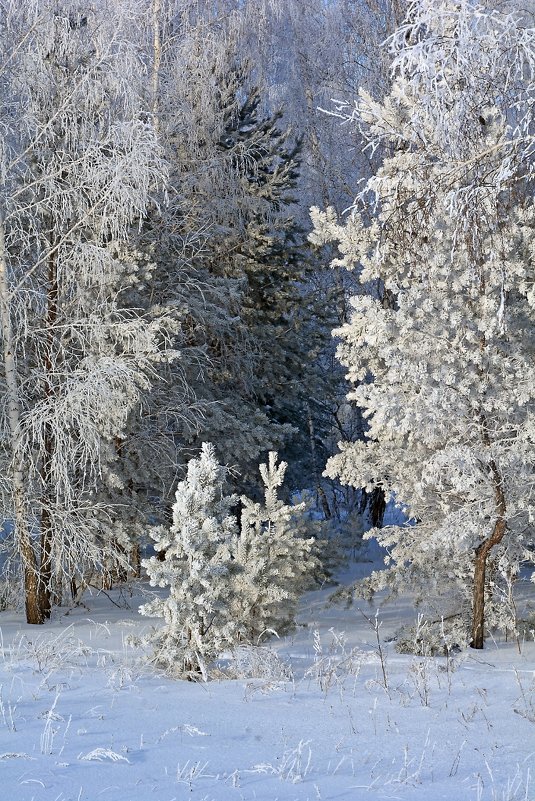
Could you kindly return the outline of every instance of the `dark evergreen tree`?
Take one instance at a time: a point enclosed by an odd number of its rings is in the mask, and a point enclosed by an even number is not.
[[[313,403],[313,397],[321,397],[321,370],[318,358],[330,336],[333,321],[328,318],[329,301],[315,275],[318,266],[305,232],[296,220],[301,141],[281,125],[282,112],[262,113],[262,96],[257,86],[244,91],[248,74],[243,70],[234,70],[229,81],[226,95],[230,110],[224,114],[226,125],[218,146],[232,157],[232,164],[244,190],[244,198],[238,225],[221,238],[212,267],[217,274],[238,280],[242,287],[241,322],[249,348],[249,385],[246,400],[253,414],[261,414],[270,425],[271,431],[284,436],[279,446],[299,469],[301,480],[316,481],[318,470],[314,439],[316,409]]]

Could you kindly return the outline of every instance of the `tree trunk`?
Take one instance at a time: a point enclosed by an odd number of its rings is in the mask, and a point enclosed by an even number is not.
[[[485,599],[485,583],[487,559],[492,548],[501,542],[506,531],[506,505],[502,479],[495,463],[492,459],[489,465],[493,480],[496,504],[497,517],[491,536],[480,544],[476,550],[474,570],[472,619],[472,639],[470,646],[475,649],[484,649]]]
[[[161,0],[153,0],[152,6],[153,26],[153,58],[152,81],[152,105],[153,121],[156,131],[159,131],[159,86],[162,52],[162,48],[160,24],[161,12]]]
[[[43,507],[41,514],[41,566],[39,574],[39,602],[42,614],[44,619],[49,619],[51,615],[51,583],[52,579],[51,544],[51,528],[49,508]]]
[[[41,504],[41,565],[39,587],[41,608],[44,618],[49,619],[51,614],[52,548],[53,534],[52,527],[51,504],[53,493],[52,464],[54,456],[55,444],[52,426],[47,423],[45,429],[43,458],[41,468],[41,477],[43,484],[43,494]],[[46,347],[43,360],[44,364],[45,385],[44,390],[45,398],[50,402],[54,395],[53,376],[53,362],[54,332],[58,314],[58,296],[59,292],[57,270],[58,242],[56,241],[49,249],[46,324]]]
[[[132,567],[133,573],[135,578],[141,578],[141,554],[139,542],[136,542],[133,547],[132,555],[131,559],[132,563]]]
[[[14,510],[14,524],[16,545],[21,558],[23,567],[26,615],[27,622],[31,624],[42,624],[44,620],[39,600],[39,574],[36,554],[30,534],[28,523],[27,494],[20,423],[21,409],[15,354],[15,346],[11,321],[11,297],[6,259],[3,217],[0,212],[0,326],[3,343],[2,353],[4,373],[6,384],[6,400],[9,444],[12,462],[12,490]]]
[[[480,545],[476,551],[474,571],[473,598],[472,621],[472,639],[470,644],[473,649],[482,649],[484,644],[485,599],[485,591],[486,561],[489,550]]]
[[[321,503],[324,515],[326,520],[331,519],[331,512],[327,498],[322,486],[321,485],[317,463],[317,456],[315,438],[315,429],[310,404],[307,399],[306,404],[308,421],[311,458],[313,475],[316,486],[317,497]]]
[[[384,490],[380,485],[373,488],[369,502],[370,522],[374,528],[380,528],[383,526],[384,514],[386,506],[386,502]]]
[[[30,567],[24,567],[24,574],[25,610],[27,624],[44,624],[44,618],[41,607],[38,589],[38,577],[36,571]],[[24,562],[31,561],[31,554],[28,550],[26,553],[24,548],[21,543],[20,550]]]

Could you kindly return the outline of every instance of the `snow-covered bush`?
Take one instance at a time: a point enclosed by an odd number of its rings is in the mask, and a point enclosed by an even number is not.
[[[270,682],[291,681],[293,676],[290,664],[284,661],[276,651],[270,647],[247,644],[243,644],[234,649],[231,662],[224,673],[232,678],[247,679],[262,679]]]
[[[213,445],[204,443],[200,457],[189,461],[186,479],[178,484],[173,512],[173,522],[169,530],[159,527],[152,532],[155,550],[164,556],[161,561],[156,555],[142,562],[153,586],[169,587],[169,597],[155,599],[139,608],[143,615],[164,617],[165,625],[153,635],[154,661],[172,674],[192,678],[207,678],[209,664],[223,650],[237,642],[237,626],[232,612],[231,595],[232,590],[231,575],[237,569],[231,548],[237,533],[237,522],[230,509],[237,501],[237,497],[224,495],[226,469],[218,464]]]
[[[295,537],[307,540],[313,539],[311,554],[316,560],[316,565],[312,572],[308,572],[306,588],[312,589],[317,586],[333,580],[333,574],[347,563],[347,556],[342,547],[338,522],[335,518],[326,519],[323,510],[318,507],[317,493],[304,489],[292,495],[290,505],[292,512],[291,518]]]
[[[366,522],[362,514],[357,510],[350,510],[348,514],[342,517],[337,527],[337,533],[339,545],[343,552],[356,561],[361,561],[366,560],[366,555],[368,548],[367,544],[363,540]]]
[[[21,590],[20,581],[14,579],[14,577],[6,573],[0,580],[0,611],[13,610],[19,610],[23,607],[24,601]]]
[[[396,633],[395,642],[395,650],[402,654],[413,654],[421,656],[449,656],[454,653],[465,648],[468,644],[466,617],[460,614],[436,621],[419,620],[415,626],[404,626]]]

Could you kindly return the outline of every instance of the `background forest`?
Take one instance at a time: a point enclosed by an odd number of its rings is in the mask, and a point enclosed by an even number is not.
[[[301,591],[332,574],[344,545],[359,546],[364,528],[386,549],[388,570],[375,571],[356,591],[415,591],[432,623],[440,623],[439,647],[482,646],[486,626],[518,632],[513,585],[533,549],[535,432],[533,208],[535,38],[532,3],[404,0],[96,0],[0,0],[0,170],[1,492],[4,524],[5,605],[23,588],[27,623],[44,623],[55,606],[80,601],[88,585],[108,588],[146,570],[153,584],[171,588],[141,608],[166,620],[154,643],[159,662],[185,675],[201,674],[226,646],[290,628]],[[394,499],[403,507],[393,525],[382,528],[385,505]],[[142,560],[152,542],[156,555]]]

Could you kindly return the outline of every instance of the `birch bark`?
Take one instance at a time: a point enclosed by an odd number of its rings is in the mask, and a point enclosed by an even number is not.
[[[2,354],[7,393],[7,416],[12,457],[13,513],[16,539],[22,560],[24,575],[26,618],[28,623],[37,624],[43,623],[44,619],[39,596],[39,565],[29,529],[26,474],[21,436],[21,408],[17,370],[15,358],[15,344],[11,318],[11,305],[12,301],[7,266],[3,215],[0,211],[0,331],[2,338]]]

